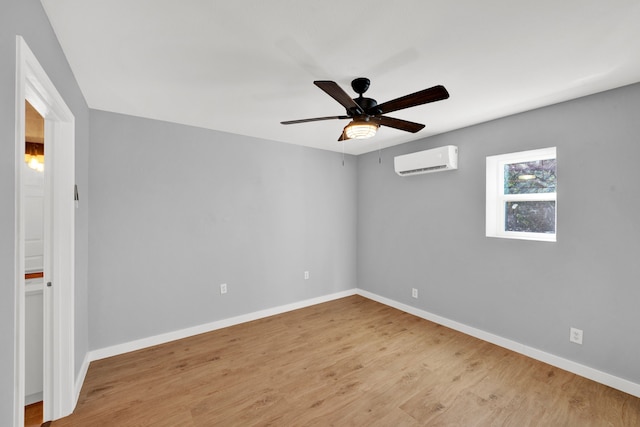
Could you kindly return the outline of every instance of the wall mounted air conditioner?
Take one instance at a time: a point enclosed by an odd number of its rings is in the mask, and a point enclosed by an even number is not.
[[[399,176],[404,176],[451,170],[458,168],[458,147],[450,145],[394,157],[394,163],[395,171]]]

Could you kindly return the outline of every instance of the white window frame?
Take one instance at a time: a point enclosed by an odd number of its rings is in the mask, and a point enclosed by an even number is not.
[[[556,242],[557,228],[557,193],[504,194],[504,165],[508,164],[550,159],[556,159],[556,147],[546,148],[491,156],[487,156],[486,161],[486,236],[491,237]],[[512,201],[555,201],[556,205],[555,214],[555,233],[516,232],[505,230],[505,203]]]

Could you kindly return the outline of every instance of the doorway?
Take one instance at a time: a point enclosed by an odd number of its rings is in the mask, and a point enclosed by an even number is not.
[[[22,187],[24,200],[25,280],[25,421],[25,427],[40,426],[43,421],[44,359],[44,318],[43,313],[45,243],[44,238],[44,143],[44,128],[45,120],[29,102],[25,100],[25,146]]]
[[[26,330],[26,265],[25,261],[27,200],[25,185],[27,178],[25,155],[27,147],[25,134],[26,124],[25,100],[44,118],[44,156],[47,160],[47,165],[43,172],[43,284],[42,290],[43,358],[43,422],[63,417],[72,412],[77,398],[75,390],[74,331],[75,210],[74,203],[75,160],[74,116],[23,39],[19,35],[16,40],[16,146],[15,171],[16,175],[15,274],[15,347],[14,427],[24,427],[26,356],[25,352]]]

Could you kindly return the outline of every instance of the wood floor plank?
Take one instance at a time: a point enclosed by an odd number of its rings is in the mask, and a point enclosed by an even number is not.
[[[53,427],[86,426],[344,426],[629,426],[640,425],[640,399],[463,334],[358,296],[345,298],[91,363],[75,413],[53,423]]]
[[[43,419],[43,403],[44,402],[41,401],[25,406],[24,427],[40,427],[42,423]]]

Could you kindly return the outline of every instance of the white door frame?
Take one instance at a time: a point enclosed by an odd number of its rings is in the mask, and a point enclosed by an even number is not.
[[[76,403],[74,362],[74,316],[75,228],[74,186],[75,180],[75,118],[22,37],[16,36],[16,97],[15,112],[16,116],[15,143],[15,296],[14,427],[24,427],[25,377],[25,243],[25,211],[22,172],[26,166],[24,161],[25,145],[25,100],[29,101],[45,120],[45,246],[44,283],[51,282],[52,287],[44,286],[44,388],[43,392],[44,410],[44,421],[61,418],[72,413]]]

